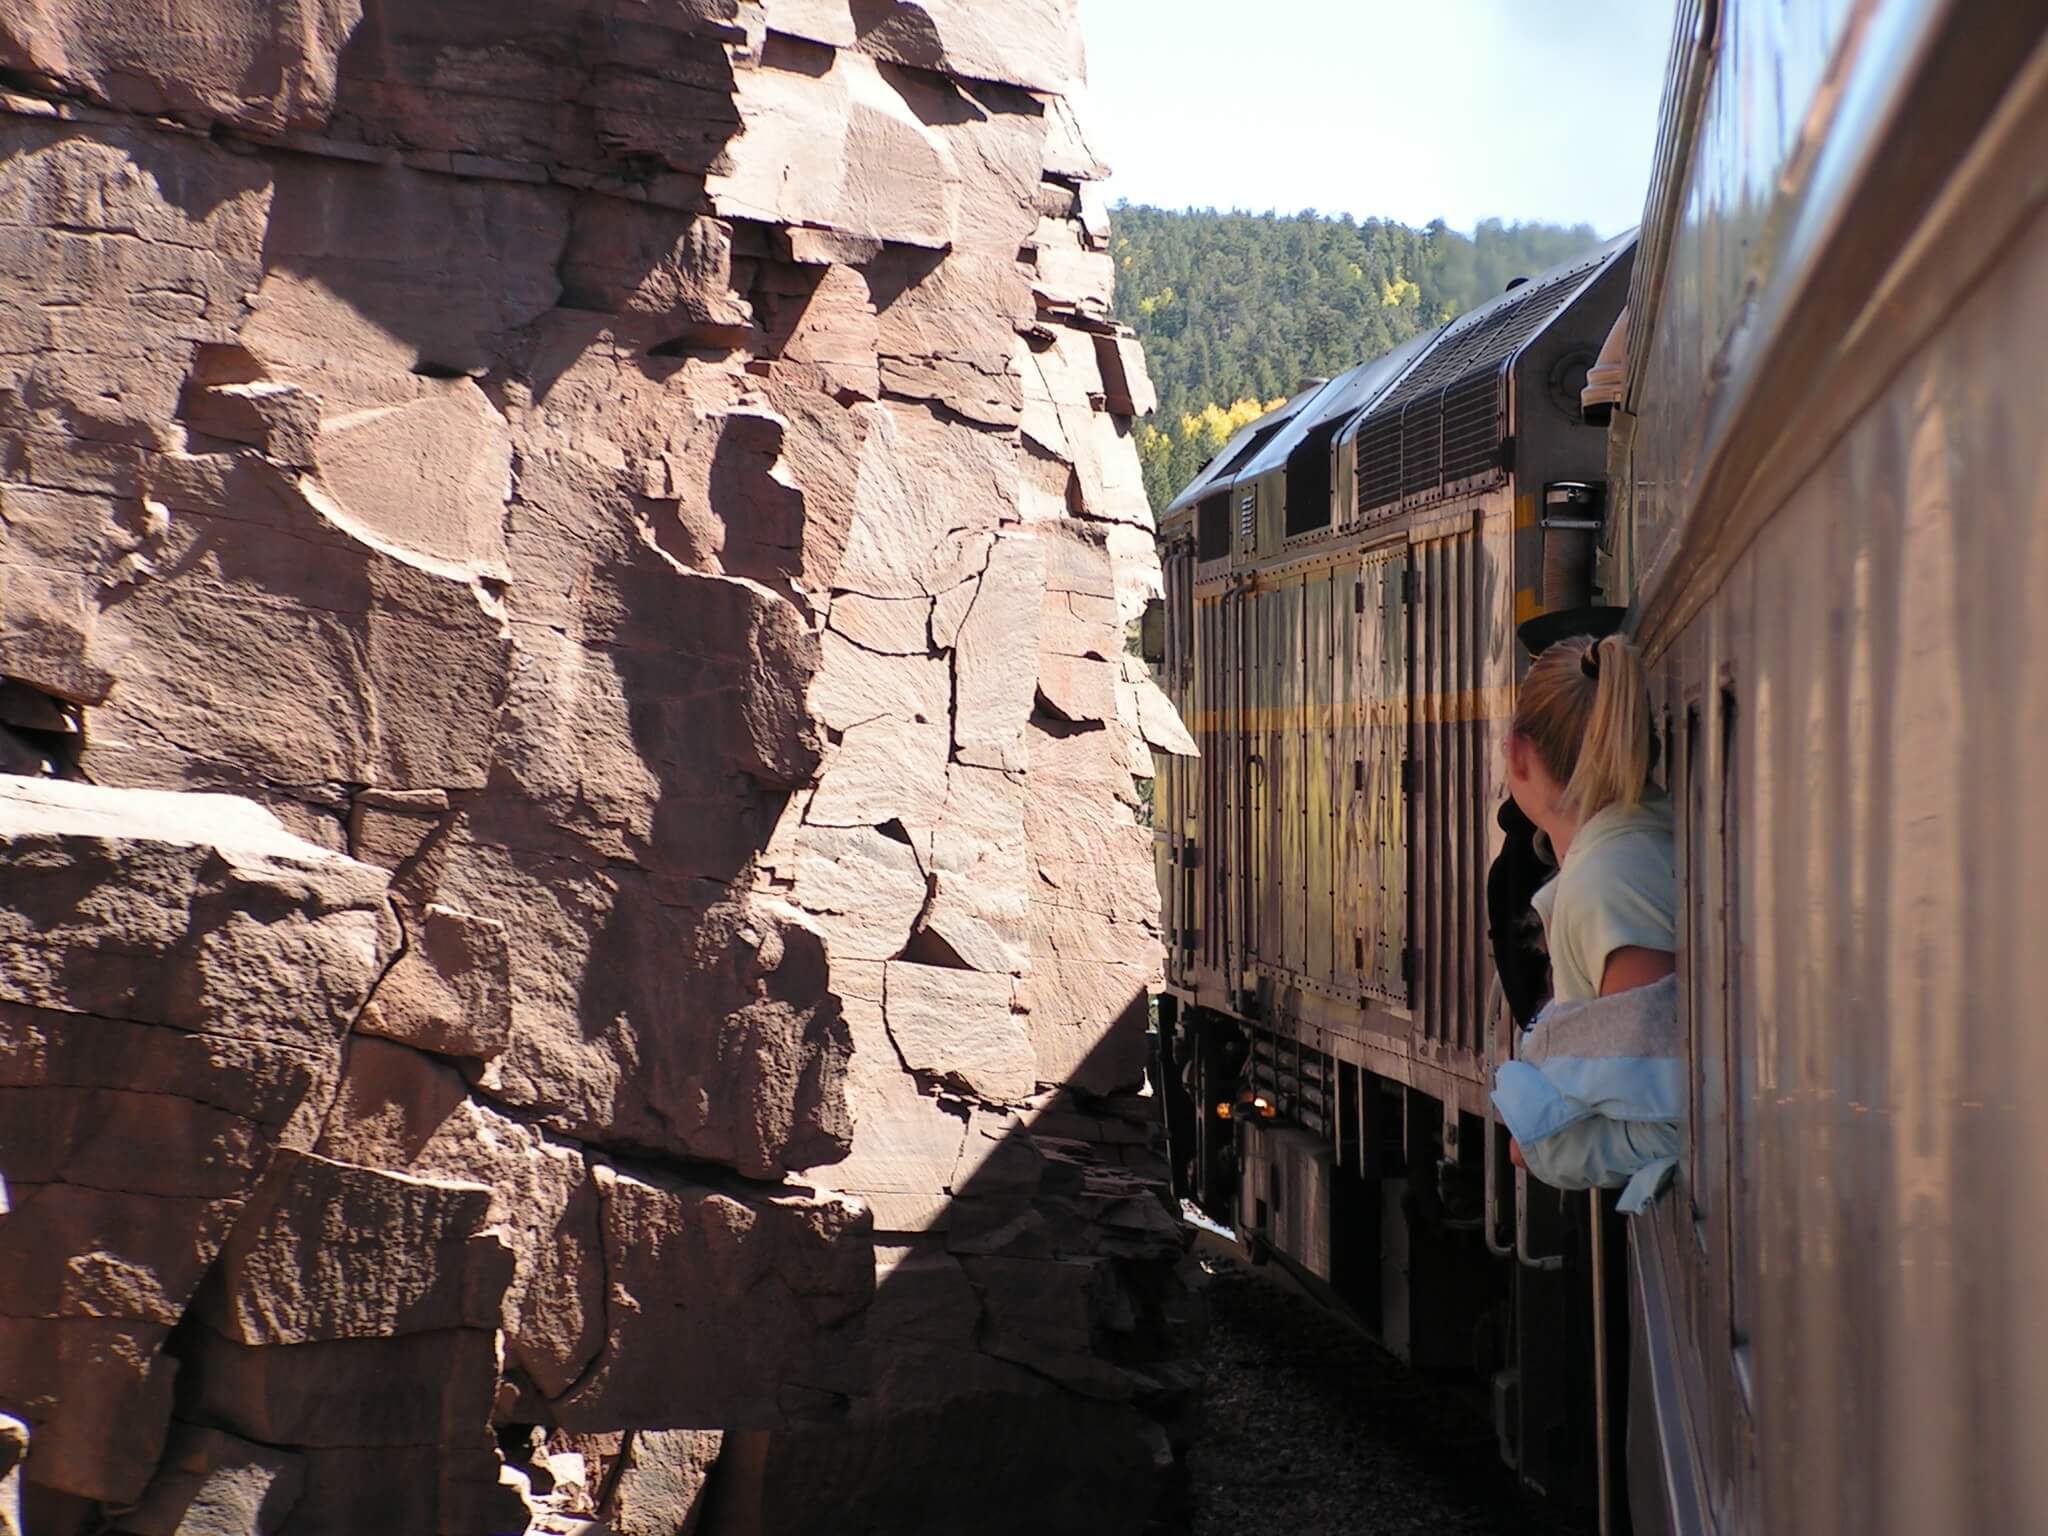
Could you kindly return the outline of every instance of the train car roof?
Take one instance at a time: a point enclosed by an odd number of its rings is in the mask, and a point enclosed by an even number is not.
[[[1208,495],[1235,485],[1245,462],[1258,451],[1310,401],[1329,387],[1327,382],[1301,391],[1283,404],[1242,427],[1211,459],[1160,515],[1172,516]]]
[[[1256,479],[1283,465],[1302,440],[1320,425],[1364,410],[1397,380],[1434,337],[1434,332],[1415,336],[1389,352],[1295,396],[1283,406],[1243,427],[1161,514],[1168,517],[1207,496]]]
[[[1435,330],[1416,336],[1383,356],[1302,393],[1241,429],[1169,505],[1161,517],[1176,515],[1203,498],[1255,480],[1279,468],[1310,433],[1334,420],[1342,420],[1331,441],[1349,442],[1369,418],[1434,389],[1441,389],[1478,367],[1505,362],[1542,333],[1610,262],[1631,248],[1637,235],[1631,230],[1576,259],[1517,284],[1481,306]]]
[[[1367,409],[1405,374],[1406,370],[1426,351],[1437,333],[1422,333],[1376,359],[1359,366],[1323,385],[1285,425],[1285,429],[1267,440],[1239,469],[1232,484],[1248,482],[1283,468],[1295,449],[1318,428],[1334,421],[1342,421]]]
[[[1350,440],[1370,418],[1405,405],[1410,400],[1444,388],[1478,368],[1503,365],[1533,341],[1556,320],[1608,264],[1632,249],[1637,234],[1632,230],[1611,239],[1585,255],[1515,285],[1482,306],[1450,322],[1431,337],[1428,348],[1399,379],[1342,429],[1339,442]]]

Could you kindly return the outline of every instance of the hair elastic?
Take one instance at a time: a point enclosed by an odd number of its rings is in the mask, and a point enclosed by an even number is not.
[[[1587,678],[1597,681],[1600,675],[1599,662],[1599,644],[1597,640],[1581,657],[1581,670]]]

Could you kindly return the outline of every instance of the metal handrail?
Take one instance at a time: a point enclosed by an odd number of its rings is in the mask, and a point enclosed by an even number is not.
[[[1523,1266],[1540,1271],[1554,1272],[1564,1269],[1565,1255],[1533,1255],[1528,1248],[1529,1223],[1527,1210],[1529,1177],[1526,1169],[1517,1168],[1515,1176],[1516,1192],[1514,1256]],[[1494,1116],[1489,1093],[1488,1108],[1489,1144],[1488,1167],[1489,1178],[1494,1173],[1491,1153],[1491,1138]],[[1488,1224],[1488,1247],[1492,1247],[1491,1206],[1489,1201]],[[1496,1037],[1489,1035],[1489,1071],[1492,1066],[1492,1041]],[[1499,990],[1501,984],[1496,974],[1494,985]]]
[[[1529,1253],[1527,1243],[1528,1228],[1527,1207],[1528,1175],[1526,1169],[1518,1169],[1516,1174],[1517,1194],[1517,1209],[1516,1258],[1527,1268],[1552,1272],[1564,1269],[1565,1259],[1562,1254],[1538,1256]]]
[[[1604,1248],[1604,1217],[1600,1189],[1588,1190],[1591,1220],[1591,1276],[1595,1389],[1596,1453],[1598,1484],[1598,1536],[1609,1536],[1613,1529],[1610,1409],[1608,1390],[1606,1287]]]
[[[1497,972],[1491,979],[1486,1013],[1484,1059],[1486,1078],[1484,1086],[1485,1114],[1483,1154],[1484,1166],[1484,1218],[1482,1223],[1486,1247],[1496,1258],[1512,1258],[1517,1255],[1513,1242],[1498,1242],[1498,1161],[1496,1135],[1498,1127],[1498,1115],[1491,1093],[1495,1070],[1500,1027],[1500,1014],[1505,1007],[1504,988]]]

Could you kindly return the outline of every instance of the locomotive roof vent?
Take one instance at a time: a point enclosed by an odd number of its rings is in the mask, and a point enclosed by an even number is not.
[[[1161,516],[1169,516],[1182,511],[1205,495],[1229,490],[1239,470],[1297,414],[1307,398],[1299,396],[1241,428],[1229,441],[1175,497]]]
[[[1599,272],[1630,248],[1633,236],[1623,236],[1590,257],[1534,279],[1517,279],[1499,298],[1444,328],[1427,351],[1356,427],[1357,513],[1367,523],[1393,515],[1407,499],[1451,493],[1504,475],[1503,446],[1508,432],[1506,374],[1517,354],[1567,309]]]

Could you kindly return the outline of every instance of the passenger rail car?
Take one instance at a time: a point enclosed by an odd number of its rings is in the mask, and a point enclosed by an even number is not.
[[[1673,1190],[1631,1225],[1637,1528],[1688,1533],[2048,1531],[2048,1328],[2048,1172],[2026,1099],[2048,1082],[2041,967],[2048,837],[2038,778],[2048,755],[2048,215],[2048,7],[1995,0],[1870,0],[1805,7],[1746,0],[1684,0],[1634,284],[1624,397],[1611,430],[1615,496],[1602,579],[1630,596],[1630,627],[1652,665],[1680,834],[1681,982],[1690,1033],[1691,1142]]]
[[[1680,0],[1641,237],[1520,287],[1427,340],[1303,395],[1244,432],[1163,517],[1167,678],[1204,755],[1161,766],[1157,834],[1169,939],[1160,1078],[1183,1191],[1352,1306],[1420,1364],[1466,1359],[1493,1378],[1504,1453],[1535,1486],[1585,1496],[1595,1448],[1627,1449],[1590,1487],[1615,1494],[1602,1525],[1693,1536],[1810,1532],[2048,1531],[2048,1463],[2035,1441],[2048,1406],[2048,1175],[2026,1099],[2048,1085],[2040,958],[2048,928],[2048,822],[2037,783],[2048,726],[2048,8],[2004,0]],[[1678,811],[1681,993],[1691,1091],[1688,1145],[1671,1188],[1629,1223],[1511,1177],[1483,1110],[1490,1058],[1513,1049],[1521,979],[1489,950],[1525,924],[1522,852],[1496,818],[1498,749],[1521,666],[1516,624],[1625,625],[1651,664],[1662,782]],[[1582,419],[1573,382],[1602,343],[1602,417]]]

